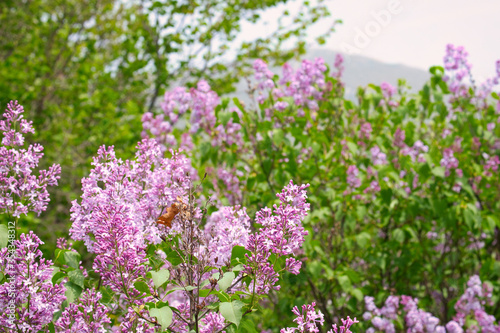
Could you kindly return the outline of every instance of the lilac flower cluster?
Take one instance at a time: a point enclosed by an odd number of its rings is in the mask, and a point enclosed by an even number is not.
[[[446,49],[446,54],[444,58],[444,66],[446,73],[444,80],[448,82],[448,86],[454,97],[452,101],[462,97],[468,97],[468,89],[466,79],[468,75],[470,78],[470,72],[472,65],[467,61],[468,53],[462,46],[456,47],[450,43]]]
[[[492,300],[492,287],[486,283],[481,283],[480,279],[476,274],[469,279],[467,285],[468,287],[455,305],[456,314],[453,319],[459,326],[465,326],[469,317],[478,322],[467,329],[467,333],[478,332],[479,330],[484,333],[496,333],[500,332],[500,325],[494,323],[496,320],[494,316],[487,314],[484,308],[485,305],[493,305]]]
[[[482,332],[495,333],[500,332],[500,326],[495,323],[495,318],[484,311],[484,304],[491,304],[492,288],[486,283],[482,284],[477,275],[471,277],[467,283],[468,287],[455,305],[456,314],[454,318],[444,326],[439,325],[439,319],[430,313],[423,310],[418,307],[418,299],[407,296],[389,296],[385,302],[384,306],[380,309],[375,305],[373,297],[365,296],[365,303],[367,312],[364,313],[363,319],[370,322],[372,326],[367,331],[368,333],[381,332],[393,333],[396,331],[394,323],[402,312],[404,313],[404,322],[407,332],[412,333],[463,333],[464,329],[468,333]],[[468,321],[469,318],[474,319],[474,321]]]
[[[152,112],[145,113],[142,118],[143,126],[143,130],[142,134],[143,138],[148,137],[148,131],[160,143],[163,151],[177,147],[177,141],[173,133],[174,128],[179,124],[185,126],[179,122],[183,115],[190,111],[190,119],[186,120],[190,126],[189,134],[185,132],[179,143],[179,148],[190,151],[192,148],[192,140],[191,136],[201,131],[205,133],[211,138],[213,146],[218,146],[223,148],[224,144],[231,145],[234,143],[241,145],[242,138],[240,133],[241,125],[230,119],[225,126],[220,124],[216,127],[216,116],[215,109],[220,103],[220,98],[210,87],[206,81],[202,80],[197,83],[197,88],[192,88],[188,91],[183,87],[178,87],[171,91],[165,93],[164,100],[161,105],[163,113],[155,116]]]
[[[246,246],[249,238],[250,230],[250,219],[246,212],[246,208],[234,207],[223,207],[218,211],[213,213],[205,226],[205,232],[208,242],[208,251],[211,258],[211,262],[214,267],[221,267],[227,263],[231,256],[231,251],[234,246]]]
[[[257,100],[261,105],[266,98],[263,91],[272,90],[272,93],[275,98],[292,97],[295,105],[299,107],[299,115],[304,112],[300,109],[305,106],[312,110],[317,110],[318,106],[317,101],[322,99],[324,91],[327,87],[323,73],[327,70],[322,58],[317,58],[313,61],[303,60],[300,68],[296,71],[287,63],[282,66],[283,73],[278,83],[277,87],[272,80],[273,74],[268,68],[266,63],[258,58],[254,63],[255,79],[257,80],[259,93]],[[288,106],[288,102],[280,100],[274,106],[278,111],[282,111]],[[341,60],[336,61],[340,74],[341,72]]]
[[[25,142],[23,134],[35,132],[31,122],[23,118],[24,108],[15,101],[11,101],[8,105],[3,116],[5,119],[0,121],[0,130],[3,134],[2,146],[0,146],[0,212],[6,213],[17,218],[22,214],[28,214],[29,210],[39,214],[46,209],[49,199],[49,195],[47,190],[47,186],[56,186],[61,170],[60,166],[56,164],[52,165],[48,170],[39,170],[39,176],[34,175],[33,171],[38,165],[40,159],[43,155],[43,147],[38,144],[29,145],[27,149],[17,147],[23,147]]]
[[[156,141],[145,139],[138,144],[135,161],[123,161],[116,157],[113,147],[101,147],[92,164],[95,168],[91,170],[89,177],[82,179],[82,188],[83,192],[81,202],[73,201],[71,211],[71,221],[73,222],[70,232],[74,240],[83,240],[90,252],[94,252],[95,237],[103,226],[112,223],[108,219],[110,214],[119,214],[129,225],[136,246],[145,242],[158,243],[164,230],[159,228],[155,221],[165,208],[176,202],[176,198],[185,196],[197,173],[190,165],[190,161],[182,155],[173,152],[172,159],[162,158],[162,151]]]
[[[308,304],[302,305],[302,309],[300,312],[296,305],[292,310],[293,314],[297,317],[293,321],[299,326],[295,327],[290,327],[281,329],[280,333],[292,333],[296,332],[307,333],[315,333],[319,332],[319,326],[323,326],[324,322],[324,316],[320,310],[315,311],[315,301],[309,305]]]
[[[29,234],[21,234],[19,240],[14,241],[15,250],[14,263],[9,257],[9,252],[7,247],[0,250],[0,271],[7,276],[7,282],[0,285],[0,312],[4,315],[0,316],[0,326],[23,332],[37,332],[44,329],[53,319],[54,313],[60,309],[62,303],[65,299],[65,289],[62,282],[54,285],[51,281],[53,270],[51,261],[42,258],[42,253],[38,248],[43,242],[31,231]],[[15,319],[8,316],[11,304],[15,305]]]
[[[235,168],[229,168],[224,164],[216,169],[216,176],[213,181],[214,190],[212,200],[216,200],[216,204],[220,207],[222,205],[220,199],[224,197],[228,200],[230,206],[241,204],[243,197],[242,188],[245,183],[239,179],[244,176],[243,172]],[[214,173],[212,168],[207,168],[207,173]],[[222,182],[224,186],[220,186],[219,182]]]
[[[445,168],[445,175],[446,177],[450,176],[452,170],[457,169],[459,164],[458,160],[454,157],[454,153],[452,149],[450,148],[446,148],[443,153],[443,157],[440,162],[441,166]]]
[[[496,72],[494,76],[481,83],[479,87],[474,87],[475,83],[472,78],[471,73],[472,66],[468,60],[468,54],[464,47],[460,46],[457,47],[451,44],[447,46],[446,54],[444,58],[444,62],[446,74],[444,78],[448,83],[449,88],[453,95],[451,102],[458,100],[458,98],[469,97],[469,86],[471,85],[475,90],[472,100],[480,109],[486,109],[488,104],[487,100],[496,85],[500,84],[500,61],[496,61]]]
[[[486,162],[484,166],[484,175],[488,177],[493,175],[494,172],[497,172],[500,164],[500,159],[498,155],[492,156],[491,157],[485,154]]]
[[[148,269],[145,248],[150,243],[159,243],[162,237],[177,227],[168,229],[157,224],[156,219],[161,215],[164,208],[169,207],[180,197],[184,197],[191,185],[192,169],[188,159],[174,152],[171,159],[163,158],[159,144],[152,140],[144,140],[138,144],[136,158],[131,161],[123,161],[117,158],[112,147],[101,147],[93,163],[94,168],[88,177],[82,180],[82,199],[79,204],[75,199],[73,203],[71,219],[73,223],[70,232],[74,239],[84,241],[90,251],[97,254],[93,264],[94,271],[101,276],[102,284],[117,293],[128,311],[123,319],[121,327],[123,331],[141,328],[149,332],[155,329],[150,327],[147,310],[141,306],[150,299],[134,288],[134,284],[139,277],[144,277]],[[142,308],[139,314],[133,308]]]
[[[209,312],[202,320],[201,318],[200,333],[224,333],[226,332],[222,330],[226,325],[226,323],[224,317],[218,313],[213,312]]]
[[[370,138],[370,136],[373,130],[370,123],[368,122],[363,122],[360,127],[359,135],[360,139],[364,139],[369,140]]]
[[[304,333],[315,333],[319,332],[320,327],[324,325],[324,316],[320,310],[316,311],[315,308],[315,302],[312,302],[310,305],[306,304],[302,306],[301,312],[296,305],[292,310],[293,314],[297,317],[293,321],[299,326],[295,327],[290,327],[281,329],[280,333],[293,333],[297,332]],[[359,322],[355,317],[353,321],[348,315],[347,319],[341,319],[342,323],[342,326],[338,327],[335,323],[332,327],[327,333],[352,333],[350,329],[352,325]]]
[[[141,232],[138,226],[133,224],[130,218],[126,207],[103,206],[95,208],[94,217],[102,222],[94,229],[95,237],[95,242],[92,248],[97,255],[94,260],[93,269],[101,276],[103,285],[108,286],[115,292],[121,293],[125,293],[126,299],[131,300],[141,295],[134,289],[133,285],[137,278],[146,275],[146,266],[143,264],[147,262],[145,250],[146,246],[143,240],[138,236]]]
[[[387,164],[387,155],[381,151],[379,147],[377,146],[375,146],[371,148],[370,151],[372,157],[372,161],[373,165],[383,165]]]
[[[279,290],[279,286],[275,285],[279,278],[273,267],[269,261],[270,256],[273,254],[277,257],[286,256],[293,254],[300,248],[307,234],[302,225],[302,221],[305,217],[310,206],[306,201],[307,195],[305,189],[310,185],[295,185],[291,182],[277,196],[280,201],[280,206],[274,205],[274,211],[268,208],[264,208],[259,211],[256,216],[256,222],[263,227],[249,237],[246,248],[252,253],[247,256],[247,265],[244,272],[254,278],[254,282],[252,288],[259,294],[263,294],[267,293],[272,289]],[[298,274],[301,266],[301,262],[292,257],[286,258],[285,269],[293,274]]]
[[[350,165],[347,170],[347,183],[350,187],[355,188],[357,188],[361,186],[361,180],[362,179],[358,178],[359,173],[359,169],[354,165]]]
[[[101,293],[91,289],[86,289],[81,295],[77,303],[72,303],[64,309],[61,316],[55,324],[56,330],[58,332],[72,333],[85,332],[107,332],[106,327],[111,321],[108,315],[108,310],[100,301],[102,297]]]
[[[381,87],[384,99],[380,101],[381,105],[382,105],[386,104],[392,107],[396,107],[400,105],[397,101],[393,100],[393,96],[395,96],[397,92],[396,88],[390,84],[386,82],[382,82]]]

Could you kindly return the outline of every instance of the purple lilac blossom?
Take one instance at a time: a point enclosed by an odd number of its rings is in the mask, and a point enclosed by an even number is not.
[[[308,304],[302,305],[301,312],[296,305],[292,310],[293,314],[297,317],[293,320],[297,325],[297,327],[289,327],[281,329],[279,333],[293,333],[297,332],[304,333],[318,333],[320,329],[324,324],[324,315],[320,310],[316,311],[315,309],[316,303],[312,302],[309,306]],[[350,329],[352,325],[359,322],[356,318],[352,319],[347,315],[347,319],[341,319],[342,324],[339,328],[335,323],[332,327],[327,333],[353,333]]]
[[[252,253],[247,256],[247,264],[244,271],[247,274],[255,277],[255,282],[250,288],[255,290],[258,294],[268,293],[272,289],[279,290],[279,284],[277,287],[276,283],[279,279],[278,274],[274,271],[273,267],[269,262],[269,258],[273,253],[278,257],[292,255],[299,250],[307,234],[302,225],[302,221],[306,216],[310,206],[306,201],[307,195],[305,189],[310,185],[295,185],[291,182],[277,196],[280,201],[280,206],[274,205],[272,210],[266,207],[257,212],[255,222],[263,226],[255,233],[250,235],[246,248]],[[301,266],[301,262],[292,257],[286,259],[285,270],[297,275]]]
[[[16,331],[27,332],[38,332],[45,329],[52,320],[55,312],[59,311],[62,303],[65,299],[65,289],[62,282],[55,284],[51,282],[53,272],[52,261],[42,258],[42,253],[39,248],[43,243],[32,231],[28,234],[21,234],[18,240],[14,241],[15,250],[13,265],[7,246],[0,250],[0,271],[9,277],[6,282],[0,285],[0,326],[9,327]],[[15,306],[16,318],[11,322],[8,315],[8,308],[11,300]],[[12,296],[11,290],[15,291]]]
[[[293,314],[297,317],[293,320],[297,325],[297,327],[290,327],[281,329],[280,333],[292,333],[296,332],[305,333],[319,333],[319,326],[323,326],[324,322],[324,316],[320,310],[316,311],[315,308],[315,302],[313,302],[309,305],[302,305],[302,309],[300,312],[297,306],[292,309]]]
[[[205,226],[205,235],[208,241],[208,251],[210,254],[211,262],[214,267],[221,267],[227,263],[231,256],[231,251],[234,246],[246,246],[247,244],[250,232],[250,219],[246,212],[246,208],[234,207],[223,207],[218,211],[213,213]]]
[[[175,202],[177,197],[184,197],[192,181],[191,175],[197,175],[190,165],[189,160],[182,155],[176,153],[169,159],[163,158],[159,145],[153,140],[145,140],[139,142],[135,160],[129,161],[123,161],[115,156],[113,147],[101,147],[92,164],[95,168],[91,170],[89,177],[82,179],[82,188],[83,192],[80,203],[76,200],[72,202],[71,215],[72,226],[70,232],[74,240],[83,240],[89,251],[94,252],[94,238],[98,229],[104,224],[112,222],[103,220],[102,209],[120,211],[137,233],[133,234],[137,243],[146,242],[158,243],[163,230],[155,222],[157,217],[161,215],[162,207],[168,207]]]
[[[354,165],[350,165],[347,170],[347,184],[353,188],[357,188],[361,185],[361,181],[358,177],[359,172],[358,168]]]
[[[164,100],[161,105],[164,114],[155,115],[150,112],[145,113],[142,118],[143,128],[142,137],[147,138],[149,132],[161,146],[162,151],[175,147],[190,151],[193,148],[191,136],[195,134],[200,130],[208,135],[211,139],[213,146],[219,146],[223,148],[225,144],[230,145],[234,143],[241,146],[242,140],[241,131],[241,125],[233,122],[231,118],[226,125],[221,125],[215,126],[217,121],[215,111],[216,107],[220,104],[220,98],[210,87],[206,81],[200,79],[196,88],[192,88],[188,91],[183,87],[178,87],[165,93]],[[178,123],[180,118],[189,111],[191,116],[189,120],[190,129],[189,133],[184,133],[179,144],[172,133],[174,128]],[[234,111],[239,112],[236,108]]]
[[[24,108],[15,101],[11,101],[8,105],[3,116],[5,119],[0,121],[0,130],[3,134],[2,145],[0,148],[0,212],[5,213],[18,218],[22,214],[26,214],[30,211],[36,212],[38,215],[45,210],[50,199],[47,187],[57,185],[61,169],[58,164],[54,164],[47,170],[40,170],[38,176],[33,174],[34,169],[38,166],[40,160],[43,155],[43,147],[39,144],[28,145],[27,149],[23,148],[25,141],[23,134],[35,132],[31,122],[23,118]]]
[[[78,300],[78,302],[69,304],[65,309],[60,317],[55,324],[56,330],[58,332],[72,333],[85,332],[91,333],[96,332],[107,332],[106,327],[111,321],[108,315],[108,309],[104,305],[100,303],[102,296],[100,292],[90,289],[83,292]]]

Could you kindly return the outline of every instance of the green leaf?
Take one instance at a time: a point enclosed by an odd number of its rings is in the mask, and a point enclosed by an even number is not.
[[[364,248],[368,245],[369,245],[371,239],[371,235],[369,233],[365,232],[361,232],[355,236],[357,244],[362,248]]]
[[[65,294],[68,303],[74,303],[78,298],[82,292],[83,289],[79,286],[70,281],[65,284],[66,291]]]
[[[349,277],[345,275],[340,275],[342,276],[338,276],[337,279],[343,291],[347,292],[351,291],[352,287],[351,281],[350,281]]]
[[[6,225],[2,224],[0,224],[0,248],[3,248],[7,246],[8,242],[8,229]]]
[[[398,243],[402,244],[405,240],[405,234],[403,230],[398,228],[394,230],[393,231],[392,236]]]
[[[235,246],[232,248],[231,259],[231,264],[236,266],[237,265],[241,263],[246,263],[245,254],[250,254],[250,251],[246,250],[245,247],[241,246]]]
[[[162,306],[164,307],[150,309],[149,312],[152,317],[156,317],[158,322],[162,327],[163,330],[166,330],[171,325],[173,317],[173,312],[169,306]]]
[[[230,322],[235,324],[238,327],[242,317],[242,309],[245,305],[244,303],[238,300],[237,300],[230,302],[226,302],[220,303],[219,308],[221,314],[224,318]]]
[[[393,193],[391,189],[384,189],[380,192],[381,194],[383,203],[386,205],[389,205],[391,203],[392,193]]]
[[[364,297],[363,293],[360,289],[356,288],[355,288],[350,291],[351,295],[355,297],[359,302],[362,302]]]
[[[440,166],[438,167],[434,167],[432,170],[432,174],[436,176],[437,177],[444,178],[445,176],[445,171],[444,167],[440,167]]]
[[[284,140],[284,133],[282,129],[278,128],[279,129],[274,129],[272,133],[272,139],[274,143],[276,146],[280,146],[283,142]]]
[[[79,269],[79,267],[81,256],[76,252],[68,250],[66,250],[63,255],[65,263],[67,265],[76,269]]]
[[[74,284],[80,286],[83,290],[84,286],[84,280],[85,278],[82,272],[78,269],[68,272],[69,281],[73,282]]]
[[[232,283],[235,277],[235,273],[233,272],[226,272],[221,279],[217,282],[221,290],[225,291]]]
[[[149,294],[150,294],[150,290],[149,285],[145,282],[141,280],[137,281],[134,284],[135,289],[136,289],[141,292],[143,292]]]
[[[149,272],[151,275],[154,285],[158,288],[162,287],[169,279],[170,275],[169,271],[165,269],[163,269],[161,270],[156,272],[154,271]]]
[[[356,155],[358,151],[358,150],[357,146],[353,143],[351,142],[347,142],[348,149],[352,152],[353,155]]]

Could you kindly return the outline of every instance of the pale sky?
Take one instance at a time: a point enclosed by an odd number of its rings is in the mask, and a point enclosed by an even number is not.
[[[353,53],[389,63],[403,64],[426,70],[433,65],[441,65],[446,45],[450,43],[463,46],[468,50],[470,61],[473,65],[473,74],[480,80],[493,75],[495,70],[495,61],[500,58],[500,0],[334,0],[326,0],[333,16],[323,21],[323,25],[331,24],[335,18],[344,21],[339,25],[324,47],[335,50],[344,50],[351,45]],[[298,1],[292,1],[284,6],[267,12],[262,16],[271,23],[266,26],[244,25],[242,33],[247,36],[261,34],[270,31],[276,18],[285,6],[293,11],[298,8]],[[319,24],[311,28],[311,36],[326,27]],[[377,22],[373,13],[382,13],[390,15],[381,16],[383,25]],[[359,31],[368,31],[372,34],[367,39],[359,36]]]

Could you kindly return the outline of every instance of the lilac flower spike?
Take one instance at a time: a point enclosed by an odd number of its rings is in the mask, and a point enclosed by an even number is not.
[[[296,332],[307,333],[315,333],[319,332],[318,326],[322,326],[324,323],[324,316],[321,311],[315,311],[315,302],[313,302],[309,305],[302,305],[302,309],[301,313],[296,305],[292,311],[297,317],[293,321],[299,326],[295,327],[290,327],[285,329],[281,329],[280,333],[292,333]]]
[[[57,332],[73,333],[82,332],[107,332],[105,325],[110,323],[111,321],[108,315],[108,310],[104,305],[99,302],[102,297],[101,293],[90,289],[83,292],[79,299],[78,303],[71,303],[64,311],[58,320],[55,325]]]
[[[264,208],[257,213],[255,222],[264,226],[254,234],[250,235],[246,248],[252,253],[247,257],[249,263],[245,268],[245,273],[255,277],[255,284],[254,286],[258,294],[266,293],[273,289],[278,290],[280,287],[275,285],[279,278],[268,260],[272,253],[278,257],[291,255],[299,250],[307,234],[302,225],[302,221],[309,210],[310,206],[306,201],[307,195],[305,189],[310,185],[296,185],[291,181],[277,196],[280,201],[280,206],[274,205],[274,209]],[[286,258],[286,270],[294,274],[298,274],[301,266],[301,262],[292,257]]]
[[[319,332],[319,328],[324,325],[324,315],[320,310],[316,311],[315,308],[315,302],[313,302],[309,305],[307,304],[302,305],[302,309],[301,313],[296,305],[291,311],[297,316],[293,321],[299,326],[295,327],[290,327],[281,329],[280,333],[293,333],[297,332],[304,333],[315,333]],[[343,325],[338,328],[335,323],[330,330],[326,333],[352,333],[350,327],[354,324],[359,322],[356,318],[352,319],[348,315],[347,319],[341,319]]]
[[[50,199],[47,187],[56,185],[61,171],[60,165],[56,164],[52,165],[48,170],[40,170],[38,176],[33,174],[34,169],[38,166],[40,158],[43,156],[43,147],[39,144],[29,145],[27,149],[19,148],[24,146],[25,140],[23,134],[35,132],[31,122],[26,121],[23,117],[24,109],[17,101],[11,101],[8,105],[3,116],[5,119],[0,121],[0,131],[3,132],[2,146],[0,146],[0,213],[6,213],[18,218],[22,214],[27,214],[31,211],[36,212],[38,215],[45,210]]]
[[[0,250],[0,270],[9,277],[6,282],[0,285],[0,326],[11,328],[16,331],[25,332],[37,332],[41,330],[52,321],[54,313],[59,310],[62,303],[66,298],[64,295],[65,291],[62,282],[54,285],[51,281],[53,270],[51,261],[42,258],[42,253],[38,248],[43,242],[31,231],[29,234],[21,234],[20,239],[15,241],[14,265],[11,264],[10,254],[7,247]],[[12,301],[15,307],[16,317],[13,321],[9,321],[8,308]]]

